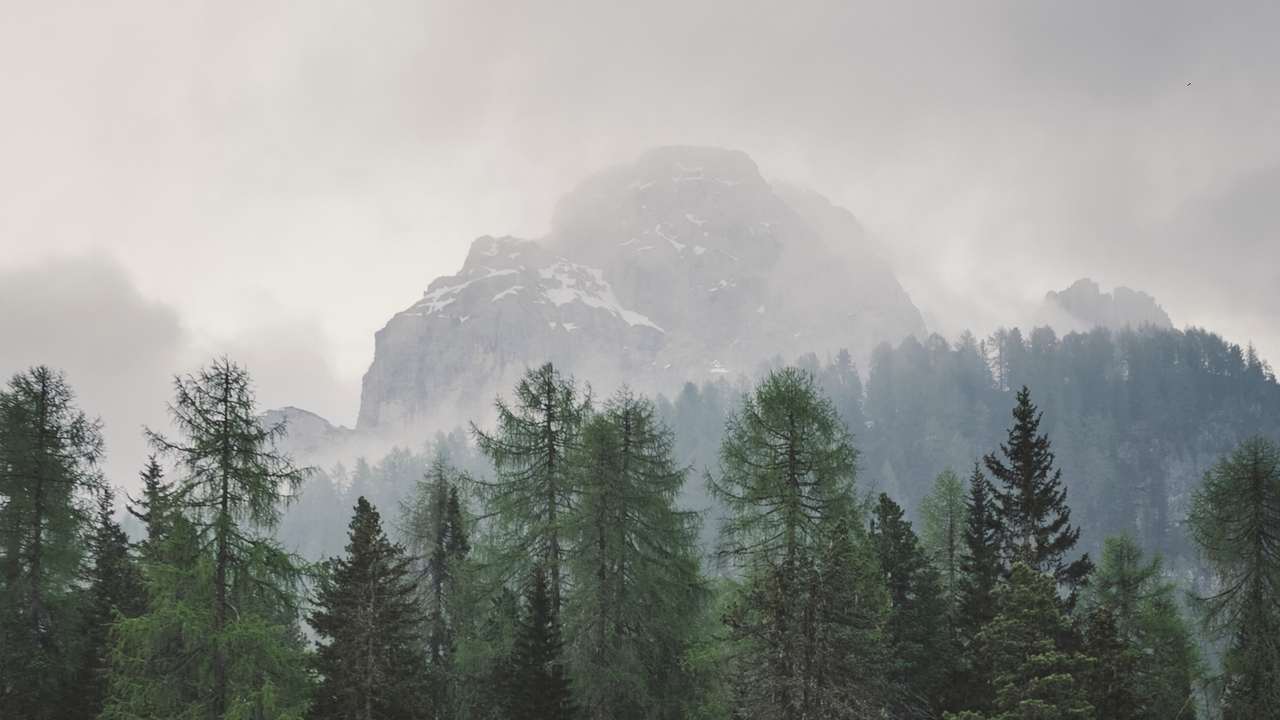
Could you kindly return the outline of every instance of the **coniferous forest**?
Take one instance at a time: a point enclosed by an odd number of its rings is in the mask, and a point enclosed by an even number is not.
[[[266,719],[270,718],[610,720],[888,718],[979,720],[1267,718],[1280,706],[1280,388],[1257,355],[1203,331],[1097,331],[1060,337],[1042,330],[881,346],[863,377],[848,354],[763,366],[754,382],[689,384],[672,399],[620,389],[606,394],[548,364],[532,369],[496,402],[493,422],[459,422],[457,431],[348,469],[302,467],[281,448],[289,428],[263,420],[248,371],[225,357],[173,382],[170,429],[146,431],[154,453],[128,495],[101,473],[102,427],[79,407],[71,379],[45,366],[17,374],[0,393],[0,718]]]

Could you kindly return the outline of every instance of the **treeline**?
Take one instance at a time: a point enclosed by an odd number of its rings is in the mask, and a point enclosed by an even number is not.
[[[412,488],[382,507],[395,531],[356,484],[345,548],[325,562],[310,566],[277,542],[281,513],[308,473],[276,448],[286,428],[262,423],[245,370],[224,359],[175,383],[173,435],[148,432],[157,454],[142,471],[142,490],[125,504],[144,531],[131,543],[112,512],[115,499],[96,466],[103,450],[98,426],[79,411],[63,377],[42,367],[17,375],[0,396],[0,716],[30,718],[427,718],[436,719],[913,718],[985,719],[1267,717],[1279,696],[1280,448],[1265,439],[1248,440],[1212,467],[1194,492],[1185,521],[1214,578],[1213,591],[1195,602],[1195,619],[1224,649],[1221,671],[1208,678],[1189,622],[1159,562],[1125,534],[1107,539],[1096,562],[1082,551],[1065,480],[1028,389],[1016,391],[1002,437],[967,463],[966,477],[943,471],[920,500],[919,532],[890,494],[870,492],[857,475],[862,459],[839,406],[814,373],[797,367],[775,368],[730,407],[707,483],[722,512],[713,574],[699,558],[699,517],[676,502],[691,473],[657,404],[624,390],[601,401],[548,365],[529,372],[497,410],[496,424],[469,433],[484,463],[470,472],[450,462],[448,437],[425,468],[410,454],[353,473],[351,482],[399,467],[419,473]]]
[[[846,352],[827,359],[807,354],[793,364],[812,372],[855,437],[860,454],[859,470],[862,486],[882,490],[899,500],[915,520],[934,477],[948,467],[960,473],[1003,439],[1015,392],[1024,385],[1033,388],[1078,518],[1082,547],[1097,556],[1108,536],[1128,533],[1147,551],[1160,553],[1183,574],[1199,571],[1195,548],[1183,525],[1194,492],[1209,467],[1250,436],[1280,437],[1280,387],[1271,368],[1252,351],[1202,329],[1166,330],[1150,327],[1116,332],[1100,329],[1058,337],[1050,328],[1002,330],[983,340],[967,334],[952,343],[936,335],[921,341],[909,337],[896,347],[880,346],[860,373]],[[747,387],[721,381],[688,386],[669,399],[659,398],[659,408],[676,433],[679,456],[699,468],[715,466],[724,422]],[[695,485],[689,489],[689,503],[701,507],[710,504]]]

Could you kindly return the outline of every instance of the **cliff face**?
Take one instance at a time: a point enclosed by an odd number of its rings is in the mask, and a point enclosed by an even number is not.
[[[530,366],[550,360],[607,391],[623,382],[644,390],[673,388],[686,381],[750,371],[777,353],[789,358],[804,352],[832,353],[843,347],[864,358],[875,345],[925,331],[920,315],[853,216],[810,191],[770,186],[744,153],[711,148],[663,148],[646,153],[637,162],[592,176],[559,202],[551,232],[539,241],[486,237],[476,240],[459,274],[434,280],[419,301],[394,316],[377,335],[374,361],[364,379],[360,428],[416,425],[442,412],[475,413]]]
[[[1173,328],[1171,318],[1150,294],[1118,285],[1112,292],[1103,293],[1097,283],[1086,278],[1077,281],[1065,290],[1048,292],[1035,320],[1036,324],[1050,325],[1059,332],[1086,331],[1094,327],[1102,327],[1118,330],[1128,327],[1137,328],[1147,325],[1165,329]]]

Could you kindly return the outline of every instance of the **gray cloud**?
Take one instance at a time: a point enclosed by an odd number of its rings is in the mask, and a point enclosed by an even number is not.
[[[63,371],[77,394],[79,405],[89,416],[102,418],[107,449],[104,467],[112,483],[132,487],[148,451],[142,428],[166,429],[174,375],[189,373],[214,356],[226,355],[249,368],[255,379],[262,408],[299,404],[337,418],[357,401],[358,389],[334,372],[332,345],[312,320],[248,324],[229,338],[200,336],[185,328],[173,306],[144,297],[120,263],[101,255],[60,258],[0,271],[0,374],[5,382],[15,373],[40,363]]]
[[[118,258],[145,296],[163,299],[204,346],[258,333],[247,351],[304,346],[289,331],[314,336],[332,361],[306,356],[319,375],[300,386],[263,382],[264,396],[290,386],[331,408],[349,401],[372,352],[372,333],[394,312],[413,301],[432,277],[456,270],[472,237],[486,233],[539,234],[546,228],[557,196],[587,172],[656,144],[703,143],[743,148],[773,177],[810,184],[850,208],[885,245],[907,289],[936,327],[949,333],[1016,320],[1046,292],[1084,276],[1150,291],[1180,323],[1203,323],[1280,358],[1277,218],[1270,206],[1280,165],[1280,48],[1271,36],[1280,16],[1277,3],[980,1],[976,2],[601,2],[503,3],[481,0],[389,0],[371,3],[271,1],[76,3],[55,1],[8,8],[0,34],[0,87],[7,104],[0,123],[0,268],[39,261],[52,252],[107,252]],[[325,395],[319,382],[331,372],[344,390]]]

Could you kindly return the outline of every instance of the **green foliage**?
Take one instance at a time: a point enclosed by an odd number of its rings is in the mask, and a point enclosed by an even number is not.
[[[437,454],[428,473],[409,502],[402,507],[406,535],[417,566],[417,592],[424,610],[426,659],[430,667],[429,707],[433,718],[453,718],[458,712],[459,679],[454,659],[459,636],[467,623],[463,586],[469,571],[467,561],[470,550],[467,526],[458,485],[471,482],[449,465],[441,450]]]
[[[303,643],[298,628],[298,588],[302,573],[294,560],[269,536],[279,520],[279,507],[305,475],[274,447],[285,431],[283,424],[264,428],[256,411],[249,375],[241,368],[222,358],[193,376],[176,379],[171,415],[181,437],[172,439],[150,432],[154,446],[175,458],[184,475],[170,497],[172,504],[164,520],[167,537],[147,564],[148,613],[117,624],[108,699],[104,719],[156,716],[232,720],[261,717],[298,718],[306,708],[308,684],[302,663]]]
[[[1009,428],[1007,442],[1000,444],[1000,452],[986,455],[983,460],[986,468],[1000,485],[995,492],[997,514],[1002,530],[1002,550],[1007,569],[1018,562],[1025,562],[1038,572],[1048,573],[1073,593],[1083,585],[1092,569],[1092,564],[1087,555],[1068,563],[1066,557],[1078,541],[1080,530],[1070,524],[1070,512],[1061,478],[1061,470],[1054,467],[1054,456],[1047,436],[1038,432],[1042,415],[1031,401],[1029,389],[1024,386],[1017,394],[1013,412],[1014,424]]]
[[[506,683],[509,717],[518,717],[530,720],[568,720],[576,715],[568,676],[563,663],[560,625],[553,608],[546,573],[538,566],[532,574],[526,596],[525,607],[520,617]]]
[[[954,708],[967,708],[984,711],[990,708],[994,700],[990,657],[980,632],[994,619],[996,610],[996,593],[1002,570],[1000,555],[1000,526],[995,508],[992,487],[976,462],[969,483],[964,534],[964,552],[962,556],[957,625],[961,647],[960,664],[950,685],[948,705]]]
[[[410,561],[401,546],[392,544],[386,537],[377,511],[362,496],[357,502],[350,526],[346,557],[331,559],[321,574],[315,601],[316,608],[307,619],[321,640],[314,660],[321,679],[308,717],[318,720],[412,720],[437,716],[427,686],[427,662],[420,634],[422,623]]]
[[[66,697],[68,684],[80,666],[82,623],[79,610],[84,600],[79,586],[83,549],[92,531],[91,497],[105,489],[97,466],[102,450],[100,427],[75,406],[73,392],[61,374],[44,366],[14,376],[0,396],[0,537],[0,677],[0,717],[53,718]]]
[[[1090,720],[1095,717],[1095,710],[1088,700],[1082,680],[1090,670],[1090,662],[1084,655],[1063,649],[1055,640],[1066,634],[1068,621],[1061,609],[1053,576],[1037,572],[1024,563],[1016,563],[1006,584],[999,591],[999,613],[982,633],[984,645],[990,653],[996,693],[993,711],[986,716],[993,720]]]
[[[1199,600],[1207,629],[1229,643],[1223,662],[1222,716],[1226,719],[1264,717],[1280,705],[1280,601],[1280,447],[1270,441],[1258,437],[1244,442],[1238,449],[1207,472],[1201,489],[1194,496],[1188,521],[1194,539],[1215,577],[1215,591]]]
[[[493,482],[478,482],[494,520],[488,559],[501,585],[527,576],[534,562],[549,574],[552,613],[559,619],[568,575],[563,572],[566,550],[563,524],[577,494],[567,459],[577,444],[579,432],[590,406],[589,400],[580,398],[572,380],[565,378],[549,363],[527,372],[515,388],[515,405],[509,405],[500,398],[495,402],[498,429],[490,435],[472,425],[473,434],[483,453],[490,459],[497,474]]]
[[[950,634],[954,637],[956,630],[955,618],[960,600],[963,557],[965,550],[965,532],[968,513],[966,505],[966,493],[964,483],[954,471],[948,469],[939,474],[930,493],[923,499],[920,511],[922,522],[921,544],[937,571],[947,603],[947,615]]]
[[[89,587],[81,622],[81,664],[74,684],[78,694],[70,717],[97,718],[104,702],[110,662],[109,632],[116,619],[137,617],[146,611],[144,582],[138,567],[131,555],[128,537],[114,518],[114,494],[108,486],[100,492],[90,544],[92,562],[88,574]]]
[[[1147,562],[1135,541],[1126,535],[1107,539],[1097,570],[1092,577],[1086,604],[1093,612],[1104,611],[1113,617],[1117,636],[1129,650],[1137,654],[1137,661],[1129,677],[1120,676],[1132,685],[1136,694],[1142,701],[1141,712],[1134,716],[1152,720],[1171,717],[1194,718],[1193,690],[1201,675],[1201,661],[1196,643],[1179,608],[1175,586],[1165,578],[1159,556]]]
[[[954,654],[945,625],[947,607],[938,574],[921,548],[909,522],[904,519],[902,508],[882,492],[872,518],[871,535],[890,601],[886,634],[890,666],[889,677],[896,689],[898,714],[921,716],[942,705],[941,694]]]
[[[853,497],[856,455],[849,434],[829,402],[818,393],[812,375],[793,367],[771,372],[728,421],[721,451],[720,475],[710,479],[713,492],[726,503],[731,513],[723,527],[726,555],[746,571],[742,593],[726,618],[734,642],[741,647],[735,662],[735,713],[755,718],[824,717],[862,717],[883,705],[884,695],[878,664],[863,664],[870,658],[880,658],[883,648],[880,635],[886,600],[882,582]]]
[[[698,528],[696,515],[675,509],[674,501],[687,473],[673,461],[671,433],[658,420],[652,403],[623,389],[585,423],[578,447],[570,457],[579,497],[565,520],[572,544],[568,565],[575,583],[566,605],[565,623],[571,640],[567,655],[579,704],[590,718],[656,718],[680,715],[690,688],[680,662],[687,649],[687,637],[705,599],[695,547]]]

